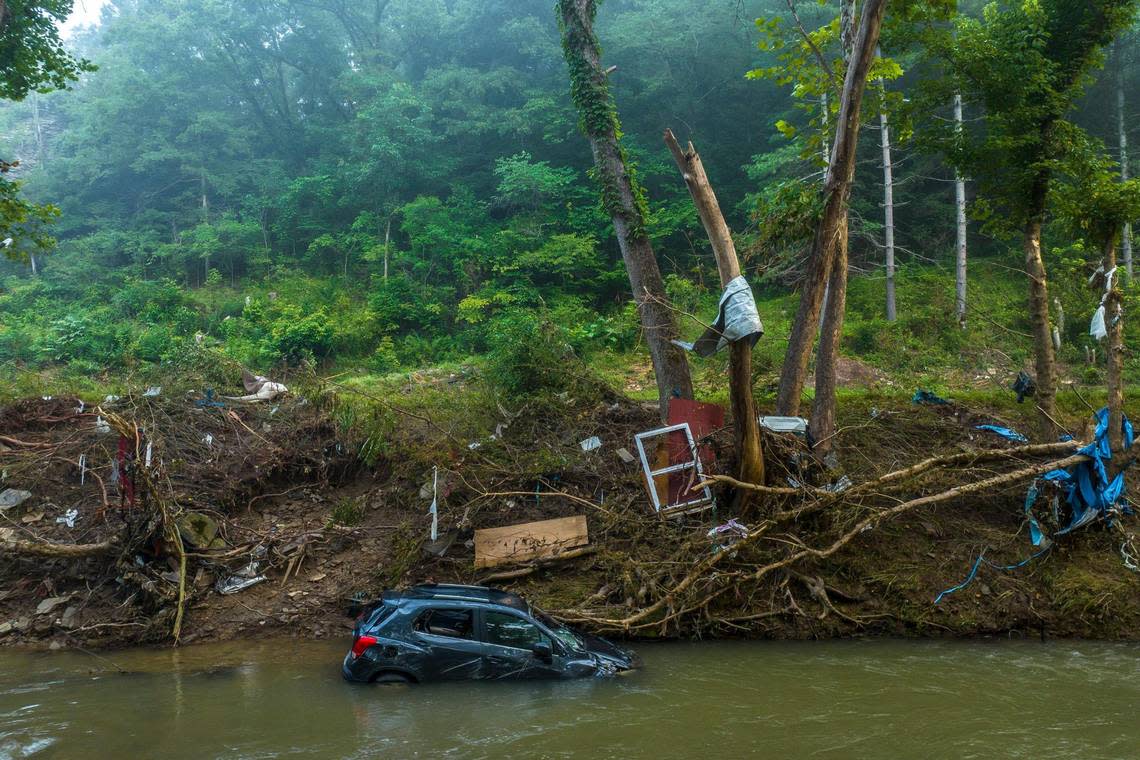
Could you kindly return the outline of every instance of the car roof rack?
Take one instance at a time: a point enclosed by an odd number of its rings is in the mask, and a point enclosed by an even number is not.
[[[419,584],[412,587],[402,594],[407,598],[432,599],[454,599],[499,604],[523,610],[529,609],[524,599],[516,594],[498,589],[482,586],[455,584]]]

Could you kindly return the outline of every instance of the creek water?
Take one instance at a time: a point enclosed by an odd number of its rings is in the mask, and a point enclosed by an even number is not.
[[[0,651],[0,758],[190,758],[553,757],[626,758],[760,757],[783,758],[1123,758],[1140,756],[1140,645],[1060,641],[909,642],[905,641],[799,643],[743,642],[641,645],[645,670],[620,678],[556,682],[453,683],[415,686],[362,686],[342,682],[338,665],[348,643],[275,640],[92,655],[69,651],[46,653]]]

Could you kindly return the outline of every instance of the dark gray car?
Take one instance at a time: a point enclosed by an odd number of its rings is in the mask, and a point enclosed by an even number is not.
[[[611,675],[641,666],[638,656],[602,638],[582,634],[552,619],[516,594],[479,586],[434,584],[416,586],[403,592],[386,591],[378,601],[366,607],[356,621],[353,645],[344,660],[343,673],[346,680],[364,682],[419,682],[435,680],[567,678]]]

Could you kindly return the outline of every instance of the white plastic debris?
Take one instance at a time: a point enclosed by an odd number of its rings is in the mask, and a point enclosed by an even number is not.
[[[75,409],[76,414],[82,414],[85,410],[85,403],[83,400],[79,400],[79,404]]]
[[[833,493],[840,493],[844,491],[853,484],[851,480],[847,475],[844,475],[834,482],[823,487],[823,490]]]
[[[86,453],[82,453],[79,458],[78,462],[80,471],[81,481],[81,485],[85,484],[86,463],[87,459],[86,457]]]
[[[68,509],[63,516],[56,518],[56,523],[65,525],[69,528],[75,528],[75,523],[79,515],[78,509]]]
[[[808,422],[805,418],[788,416],[761,416],[758,423],[763,427],[773,432],[803,434],[807,432]]]
[[[482,444],[478,440],[467,445],[470,450],[475,450],[479,448]]]
[[[157,397],[161,394],[162,386],[149,386],[143,394],[144,397]]]
[[[121,397],[117,395],[106,395],[104,398],[104,404],[112,404],[120,400]]]
[[[214,440],[213,435],[208,433],[204,436],[203,441],[208,447],[212,447],[212,444]]]
[[[31,491],[9,488],[0,492],[0,511],[4,511],[18,506],[31,497]]]
[[[98,433],[103,434],[111,434],[111,427],[109,423],[100,416],[98,416],[95,422],[95,428]]]
[[[148,440],[145,455],[145,467],[149,468],[152,464],[153,442]]]
[[[596,436],[592,436],[579,442],[579,445],[583,451],[589,452],[601,448],[602,444],[600,437]]]
[[[635,462],[635,457],[624,447],[622,447],[616,450],[616,454],[622,462],[627,464]]]
[[[437,501],[438,483],[438,468],[433,465],[432,497],[433,496],[429,511],[432,519],[430,533],[430,537],[432,541],[438,540],[438,505]]]

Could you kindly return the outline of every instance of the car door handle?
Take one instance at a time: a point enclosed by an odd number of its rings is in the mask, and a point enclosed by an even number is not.
[[[499,656],[493,655],[488,658],[490,663],[497,665],[512,665],[514,661],[510,658],[503,656]]]

